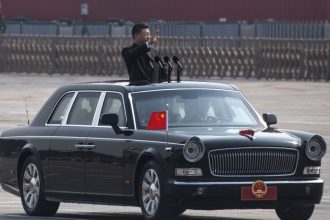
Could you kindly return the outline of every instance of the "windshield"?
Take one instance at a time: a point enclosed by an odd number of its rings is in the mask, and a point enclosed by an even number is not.
[[[139,129],[146,129],[151,113],[154,112],[166,111],[168,108],[168,127],[176,130],[181,127],[237,127],[260,128],[264,127],[257,115],[250,106],[240,92],[235,91],[207,90],[188,89],[184,90],[169,90],[142,92],[132,94],[137,127]]]

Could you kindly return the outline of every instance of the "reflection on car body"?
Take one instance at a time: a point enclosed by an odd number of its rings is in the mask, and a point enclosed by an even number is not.
[[[157,83],[142,85],[132,85],[127,82],[97,82],[69,85],[59,88],[48,100],[29,126],[11,129],[2,133],[0,141],[0,181],[3,189],[22,197],[22,203],[27,215],[52,215],[56,213],[60,202],[96,203],[140,206],[145,219],[164,219],[181,214],[187,209],[273,208],[281,219],[307,219],[312,215],[315,205],[321,202],[324,182],[320,177],[321,160],[326,150],[326,144],[321,136],[305,132],[272,128],[277,121],[276,116],[269,114],[259,115],[235,86],[224,84],[202,82]],[[166,125],[164,130],[149,130],[150,118],[158,112],[166,112]]]

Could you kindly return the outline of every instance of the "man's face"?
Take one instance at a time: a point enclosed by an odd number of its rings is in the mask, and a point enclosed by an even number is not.
[[[136,34],[135,34],[134,38],[134,42],[139,45],[143,44],[149,41],[150,41],[151,37],[151,34],[149,29],[147,27],[146,29],[142,29],[140,33]]]

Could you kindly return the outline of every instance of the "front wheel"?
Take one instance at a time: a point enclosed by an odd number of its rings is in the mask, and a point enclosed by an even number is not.
[[[45,199],[43,191],[43,186],[41,177],[40,172],[37,161],[34,157],[30,156],[24,162],[21,170],[20,177],[20,185],[19,183],[21,199],[23,207],[26,213],[31,216],[50,216],[54,215],[57,211],[60,203],[56,202],[50,202]]]
[[[282,220],[289,220],[296,219],[303,220],[307,220],[312,216],[314,209],[315,205],[310,205],[312,206],[300,207],[289,207],[283,208],[285,207],[276,208],[275,210],[278,217]]]
[[[168,199],[164,191],[164,187],[166,179],[162,172],[161,172],[159,167],[154,161],[150,161],[145,164],[142,170],[139,181],[139,201],[141,208],[143,216],[148,220],[158,220],[173,219],[176,213],[173,212],[168,201]]]

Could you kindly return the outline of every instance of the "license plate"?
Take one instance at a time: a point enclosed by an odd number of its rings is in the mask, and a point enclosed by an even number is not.
[[[252,186],[245,186],[241,187],[241,200],[244,201],[273,201],[277,200],[277,186],[266,186],[268,185],[264,182],[260,180],[253,182]]]

